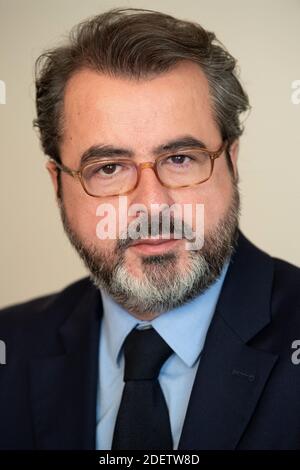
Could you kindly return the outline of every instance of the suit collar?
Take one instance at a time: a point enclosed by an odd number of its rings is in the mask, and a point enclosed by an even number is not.
[[[237,248],[230,265],[217,306],[213,320],[209,329],[193,387],[178,448],[183,449],[236,449],[257,405],[259,399],[278,357],[262,350],[257,350],[246,343],[270,323],[270,301],[273,272],[273,262],[271,258],[256,248],[240,233]]]

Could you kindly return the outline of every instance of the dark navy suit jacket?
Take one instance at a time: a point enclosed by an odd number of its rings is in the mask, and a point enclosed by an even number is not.
[[[280,260],[272,258],[254,246],[240,233],[237,248],[230,265],[207,337],[192,391],[178,449],[300,449],[300,365],[292,363],[292,343],[300,337],[300,269]],[[6,364],[0,365],[0,449],[95,449],[96,397],[98,374],[98,352],[99,330],[102,312],[101,295],[88,278],[75,283],[58,293],[4,309],[0,313],[0,339],[6,343]]]

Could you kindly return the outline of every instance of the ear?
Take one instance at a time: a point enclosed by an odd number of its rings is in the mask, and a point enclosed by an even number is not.
[[[238,178],[238,171],[237,164],[239,149],[239,139],[236,139],[230,146],[229,151],[230,157],[232,164],[234,172],[235,179],[237,180]]]
[[[55,192],[56,196],[58,195],[58,171],[56,166],[54,162],[50,161],[49,160],[46,164],[46,168],[48,171],[50,175]]]

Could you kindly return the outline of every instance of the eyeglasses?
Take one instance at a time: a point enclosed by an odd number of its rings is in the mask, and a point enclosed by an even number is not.
[[[104,197],[122,195],[128,194],[138,186],[142,170],[148,168],[153,170],[158,180],[163,186],[171,189],[175,189],[194,186],[201,184],[208,180],[212,175],[215,161],[223,152],[227,146],[227,141],[224,141],[221,146],[217,151],[211,151],[202,148],[196,149],[185,149],[177,153],[170,153],[161,155],[153,162],[144,162],[137,164],[130,159],[121,157],[106,159],[108,158],[98,159],[84,164],[77,170],[73,170],[51,158],[50,160],[62,171],[79,180],[85,192],[92,197]]]

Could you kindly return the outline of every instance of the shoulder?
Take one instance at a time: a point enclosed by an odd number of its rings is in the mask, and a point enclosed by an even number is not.
[[[298,319],[300,320],[300,268],[283,260],[277,258],[273,258],[274,266],[274,271],[272,287],[272,311],[275,312],[280,310],[284,312],[293,311]]]
[[[238,242],[236,270],[237,277],[241,277],[245,272],[247,280],[255,283],[257,288],[259,288],[259,284],[266,285],[264,282],[267,278],[271,288],[271,294],[281,293],[282,296],[293,296],[293,298],[300,298],[300,268],[286,261],[270,255],[247,239],[242,233],[240,233]]]
[[[274,266],[274,287],[282,287],[290,292],[297,291],[298,294],[300,294],[300,268],[281,259],[273,258]]]
[[[296,266],[280,259],[271,256],[249,241],[244,235],[240,233],[236,249],[233,255],[224,283],[219,302],[223,312],[227,312],[226,317],[233,319],[247,338],[249,334],[249,326],[257,324],[257,326],[270,322],[280,330],[284,322],[284,328],[290,330],[295,327],[300,331],[300,269]]]
[[[271,256],[260,250],[260,257],[263,256],[265,260],[269,265],[269,272],[270,276],[269,283],[263,283],[264,280],[258,272],[262,266],[258,262],[257,269],[258,267],[257,276],[260,280],[260,287],[256,290],[260,295],[264,295],[263,292],[267,285],[269,302],[267,303],[271,322],[265,333],[271,333],[283,347],[284,344],[287,348],[295,334],[299,336],[300,328],[300,268],[284,260]],[[256,304],[257,300],[253,294],[253,304]]]
[[[71,284],[60,291],[32,299],[28,301],[8,306],[0,310],[0,329],[1,333],[6,328],[14,327],[17,324],[19,328],[22,325],[29,325],[33,323],[38,322],[41,317],[44,323],[47,315],[51,316],[52,322],[61,322],[64,318],[76,305],[79,299],[89,291],[95,289],[90,279],[87,277],[79,280]]]
[[[37,357],[61,354],[64,349],[62,338],[62,333],[64,326],[69,325],[71,333],[79,344],[85,333],[91,327],[91,322],[98,318],[101,312],[100,293],[89,278],[83,278],[60,291],[49,295],[33,299],[29,301],[10,306],[0,311],[0,340],[4,342],[7,353],[7,362],[12,363],[16,360],[24,363],[29,359]]]

